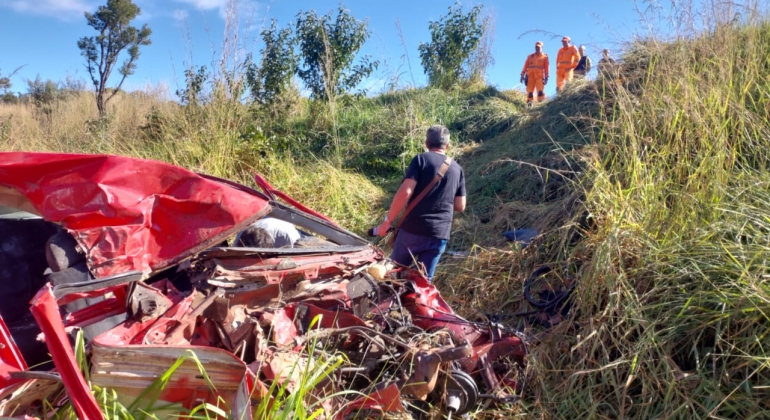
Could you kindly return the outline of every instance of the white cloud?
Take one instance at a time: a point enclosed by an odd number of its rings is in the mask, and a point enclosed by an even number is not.
[[[202,10],[209,10],[217,8],[225,8],[229,0],[175,0],[178,2],[188,4],[193,6],[197,9]]]
[[[98,5],[97,2],[86,0],[11,0],[0,2],[0,7],[7,7],[19,13],[24,13],[53,16],[65,20],[81,17],[85,11],[93,12]]]
[[[94,12],[99,6],[104,4],[107,0],[0,0],[0,9],[8,8],[19,13],[57,17],[62,20],[70,20],[82,18],[84,12]],[[202,11],[217,11],[219,16],[224,19],[228,16],[228,10],[236,11],[239,16],[249,17],[253,18],[259,9],[259,3],[255,0],[173,0],[179,4],[185,5],[195,10]],[[142,9],[141,19],[145,21],[151,19],[150,9],[157,9],[159,4],[148,0],[134,0]],[[178,20],[183,20],[187,18],[189,13],[184,8],[160,13],[165,15],[169,14]]]
[[[182,3],[191,6],[200,11],[218,10],[219,15],[224,19],[227,15],[228,8],[232,6],[236,8],[241,15],[251,15],[257,10],[258,4],[256,1],[252,0],[174,0],[178,3]]]

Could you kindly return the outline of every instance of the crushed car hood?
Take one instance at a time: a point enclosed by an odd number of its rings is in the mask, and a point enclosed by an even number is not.
[[[28,252],[49,251],[62,224],[85,251],[90,273],[79,258],[76,266],[63,267],[38,258],[31,268],[51,271],[36,294],[17,293],[18,299],[31,299],[30,310],[55,367],[53,372],[29,371],[30,360],[13,344],[16,337],[27,337],[25,349],[39,351],[36,332],[23,336],[28,320],[6,327],[0,316],[0,351],[0,378],[0,416],[46,416],[48,406],[83,420],[106,418],[101,405],[115,405],[93,395],[94,388],[106,390],[123,406],[151,413],[169,409],[185,417],[204,407],[224,408],[234,418],[267,418],[261,412],[297,408],[294,404],[281,408],[284,394],[311,384],[295,397],[310,405],[322,404],[312,415],[329,419],[382,418],[385,413],[442,413],[446,418],[465,415],[487,399],[486,405],[518,402],[526,377],[527,342],[525,336],[493,319],[470,321],[456,314],[422,272],[390,262],[380,249],[311,211],[257,177],[265,195],[227,180],[219,180],[160,162],[112,156],[0,152],[0,213],[16,209],[43,216],[46,226],[56,228],[32,239],[27,222],[9,222],[20,238],[29,239]],[[272,248],[222,246],[222,240],[264,215],[281,219],[325,240],[308,247]],[[319,362],[328,364],[310,379],[292,371],[309,373]],[[161,377],[166,385],[155,388]],[[84,354],[82,365],[75,354]]]
[[[267,197],[198,175],[188,170],[162,162],[118,156],[47,153],[0,152],[0,204],[37,214],[66,228],[76,239],[86,254],[89,267],[97,278],[133,270],[148,273],[175,263],[193,254],[216,244],[270,211]]]

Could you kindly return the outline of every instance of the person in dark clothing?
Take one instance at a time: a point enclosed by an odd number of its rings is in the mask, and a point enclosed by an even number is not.
[[[590,71],[592,67],[592,62],[589,56],[586,55],[586,49],[584,45],[579,46],[579,53],[580,51],[581,58],[577,66],[574,70],[575,76],[579,78],[585,78]]]
[[[597,70],[600,77],[604,77],[607,76],[611,78],[614,77],[617,70],[615,60],[610,57],[608,48],[602,51],[603,57],[599,62],[597,66]]]
[[[433,278],[438,260],[444,251],[449,238],[454,211],[463,212],[466,206],[466,194],[464,173],[459,164],[452,160],[444,176],[433,187],[414,207],[403,222],[394,243],[391,259],[399,264],[408,266],[415,262],[429,280]],[[449,148],[450,132],[445,126],[435,125],[427,130],[425,145],[428,151],[413,158],[406,172],[403,182],[394,197],[384,222],[375,229],[378,235],[385,236],[390,228],[391,223],[412,200],[416,197],[433,181],[447,157],[446,152]]]

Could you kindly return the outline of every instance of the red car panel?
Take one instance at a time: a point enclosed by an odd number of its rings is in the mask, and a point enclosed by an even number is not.
[[[89,268],[97,278],[132,270],[149,272],[177,262],[197,252],[212,246],[238,231],[266,213],[270,208],[265,198],[198,175],[188,170],[161,162],[116,156],[8,152],[0,154],[0,185],[7,188],[0,192],[8,203],[15,194],[18,208],[31,210],[49,221],[59,223],[71,233],[86,251]]]

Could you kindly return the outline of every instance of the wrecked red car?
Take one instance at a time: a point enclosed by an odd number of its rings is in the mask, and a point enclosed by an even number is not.
[[[517,400],[528,346],[520,335],[497,324],[470,322],[455,314],[436,290],[417,270],[393,266],[376,246],[276,190],[258,176],[254,178],[262,191],[160,162],[115,156],[31,153],[0,153],[0,279],[3,285],[0,308],[0,416],[40,416],[43,411],[70,404],[80,419],[104,418],[104,408],[94,395],[97,389],[110,390],[126,405],[149,400],[148,410],[180,414],[206,403],[210,407],[225,407],[232,418],[252,418],[256,406],[278,403],[276,392],[292,392],[316,360],[338,357],[333,369],[309,391],[326,418],[364,418],[394,412],[462,414],[473,409],[483,399],[506,403]],[[323,246],[295,248],[248,248],[228,246],[230,238],[257,220],[267,216],[289,222],[308,234],[322,239]],[[155,396],[146,391],[162,380]]]

